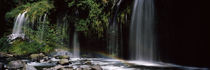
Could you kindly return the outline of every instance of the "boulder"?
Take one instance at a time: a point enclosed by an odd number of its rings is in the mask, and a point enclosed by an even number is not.
[[[61,59],[59,62],[59,64],[64,65],[69,64],[69,60],[67,59]]]
[[[90,70],[103,70],[100,65],[95,65],[90,67],[93,68]]]
[[[42,53],[38,54],[31,54],[30,57],[32,60],[36,60],[36,61],[44,58],[46,56]]]
[[[70,57],[71,55],[72,57],[72,53],[66,50],[60,49],[55,49],[55,52],[51,53],[51,56],[54,56],[55,58],[62,59],[69,59]]]
[[[20,60],[15,60],[17,61],[10,61],[8,65],[8,68],[11,69],[18,69],[24,67],[25,63],[24,62]]]

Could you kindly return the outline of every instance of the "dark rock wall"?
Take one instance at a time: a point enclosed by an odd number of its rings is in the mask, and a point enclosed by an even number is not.
[[[209,63],[210,45],[210,37],[209,32],[210,34],[210,28],[208,24],[209,21],[205,19],[208,19],[206,10],[208,6],[203,6],[206,5],[204,1],[196,0],[198,1],[190,0],[155,0],[156,9],[157,25],[157,29],[156,27],[157,33],[157,37],[158,45],[160,53],[160,58],[162,61],[169,62],[177,64],[191,66],[210,67]]]

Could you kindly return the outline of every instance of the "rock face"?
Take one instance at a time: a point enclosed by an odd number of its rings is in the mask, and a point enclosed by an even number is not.
[[[41,59],[45,57],[46,56],[42,53],[38,54],[31,54],[30,57],[31,59],[36,61]]]
[[[8,67],[8,69],[16,69],[24,67],[25,63],[23,61],[17,60],[18,61],[13,61],[9,62]]]

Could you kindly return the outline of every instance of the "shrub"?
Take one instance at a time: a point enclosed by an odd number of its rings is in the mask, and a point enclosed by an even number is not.
[[[15,40],[17,41],[13,42],[13,44],[10,50],[9,51],[14,54],[17,55],[25,55],[33,53],[38,53],[41,45],[39,43],[35,42],[27,42],[19,40]]]
[[[11,46],[7,40],[9,38],[5,37],[1,37],[3,38],[0,38],[0,52],[8,52],[8,51]]]
[[[53,50],[53,48],[48,46],[49,45],[43,45],[35,41],[30,42],[18,40],[16,40],[13,44],[9,51],[9,52],[14,54],[17,55],[26,55],[34,53],[42,53],[40,52],[48,53]]]

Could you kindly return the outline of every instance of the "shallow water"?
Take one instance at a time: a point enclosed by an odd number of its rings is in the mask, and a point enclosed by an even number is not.
[[[201,68],[193,67],[181,66],[173,64],[165,63],[163,63],[159,62],[155,63],[140,61],[127,61],[115,59],[111,59],[99,58],[71,58],[71,60],[69,60],[73,63],[68,66],[72,66],[74,68],[80,67],[84,67],[88,65],[85,65],[81,62],[87,60],[92,61],[90,62],[94,65],[99,65],[101,66],[103,70],[209,70],[206,68]],[[55,64],[39,63],[31,62],[33,63],[27,63],[30,65],[35,66],[39,68],[40,67],[45,67],[54,66]]]

